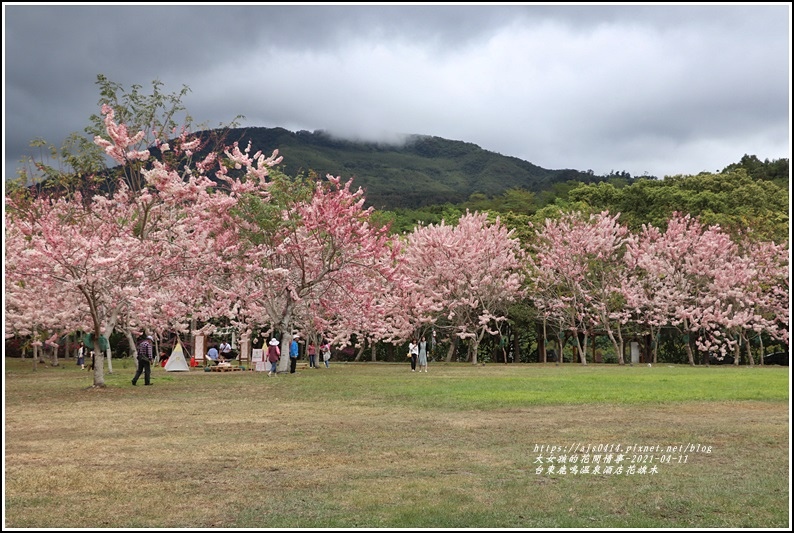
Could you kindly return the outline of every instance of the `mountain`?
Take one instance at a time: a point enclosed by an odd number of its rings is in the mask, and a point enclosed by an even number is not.
[[[266,154],[277,148],[284,159],[280,169],[288,175],[296,175],[313,171],[322,176],[329,174],[340,177],[345,181],[352,178],[354,187],[362,187],[366,193],[367,204],[380,209],[413,208],[446,203],[456,204],[466,201],[473,193],[482,193],[488,196],[498,195],[511,188],[521,188],[535,192],[549,189],[556,183],[572,180],[583,182],[603,181],[607,178],[575,170],[548,170],[523,160],[484,150],[475,144],[429,136],[415,135],[407,137],[402,145],[351,141],[336,139],[322,131],[304,131],[292,132],[282,128],[253,127],[231,129],[225,132],[225,142],[237,141],[242,149],[250,142],[253,150],[261,150]]]

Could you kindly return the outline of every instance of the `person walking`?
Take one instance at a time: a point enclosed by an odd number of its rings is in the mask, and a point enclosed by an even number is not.
[[[412,338],[409,344],[409,352],[411,356],[411,367],[413,373],[416,368],[418,356],[418,345],[415,338]]]
[[[422,372],[423,367],[425,372],[427,372],[428,361],[427,358],[427,344],[424,336],[422,336],[419,343],[418,348],[418,358],[419,372]]]
[[[313,341],[309,341],[306,351],[308,356],[310,368],[318,368],[317,365],[316,348]]]
[[[271,364],[271,369],[268,373],[268,375],[277,375],[277,366],[279,361],[280,355],[279,341],[273,337],[269,342],[267,354],[267,359]]]
[[[151,385],[150,376],[151,378],[151,365],[154,359],[154,341],[152,336],[147,336],[137,345],[137,353],[138,367],[132,382],[133,386],[137,385],[137,381],[143,372],[145,385]]]

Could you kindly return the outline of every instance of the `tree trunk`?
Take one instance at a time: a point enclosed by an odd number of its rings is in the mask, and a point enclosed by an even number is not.
[[[34,373],[38,368],[39,364],[39,347],[36,343],[33,346],[33,369]],[[31,339],[35,342],[39,335],[38,331],[34,329]]]
[[[51,366],[55,367],[59,366],[58,355],[59,347],[57,343],[57,342],[52,346],[51,365]]]
[[[472,351],[472,364],[475,365],[477,364],[478,347],[482,340],[486,330],[482,329],[478,337],[473,342],[471,347]]]
[[[689,332],[688,323],[685,319],[683,326],[687,332],[684,336],[685,347],[687,354],[688,358],[688,362],[691,366],[695,366],[693,350],[692,351],[691,342],[692,343]]]
[[[289,329],[282,329],[281,343],[280,347],[281,353],[279,363],[277,369],[278,372],[288,372],[290,364],[289,361],[289,348],[291,340],[291,335],[285,332],[289,331]]]
[[[651,336],[652,356],[653,364],[657,364],[657,358],[660,330],[655,334],[651,326]]]
[[[557,339],[558,343],[558,350],[557,361],[559,364],[564,363],[563,349],[564,347],[564,341],[563,337],[561,333],[558,333]]]
[[[695,366],[694,357],[692,349],[688,341],[685,346],[688,358],[688,362],[691,366]]]
[[[575,344],[574,348],[576,352],[572,358],[572,362],[576,361],[575,360],[575,356],[578,355],[580,359],[581,364],[585,366],[587,365],[586,358],[580,338],[578,330],[573,336],[575,339]],[[585,343],[586,341],[586,334],[585,336]]]
[[[538,361],[542,363],[547,363],[547,359],[546,344],[547,340],[546,323],[546,319],[544,318],[541,325],[539,325],[538,330],[539,337],[538,348],[539,356]]]
[[[106,348],[108,363],[108,373],[112,375],[112,355],[111,351],[110,338],[117,324],[119,316],[117,308],[113,308],[110,314],[105,318],[103,331],[107,332],[106,342],[107,340],[107,350]],[[97,359],[101,362],[102,371],[104,374],[104,357],[98,357]],[[96,355],[104,355],[99,350]],[[101,344],[98,337],[97,345]],[[102,386],[105,386],[103,376],[103,382]]]
[[[618,323],[617,331],[617,335],[619,350],[619,360],[619,364],[624,365],[626,360],[623,360],[622,355],[623,351],[623,347],[625,343],[622,333],[622,329]]]
[[[512,338],[513,348],[513,363],[521,363],[521,357],[519,341],[519,336],[515,332]]]
[[[113,373],[112,364],[112,351],[110,346],[110,342],[108,340],[108,347],[106,351],[107,362],[108,366],[108,373],[111,374]]]
[[[459,340],[457,336],[452,335],[450,338],[450,345],[446,359],[447,364],[452,361],[453,356],[457,350]]]
[[[189,332],[187,338],[187,346],[194,347],[194,333],[197,328],[197,322],[195,318],[191,318],[190,323],[190,327]],[[266,353],[267,347],[266,341],[263,344],[263,348]],[[198,356],[198,354],[193,354],[194,358]]]
[[[746,350],[748,361],[749,366],[754,366],[754,359],[752,351],[751,346],[750,340],[746,335],[742,334],[742,337],[746,345]]]
[[[124,332],[126,338],[128,342],[129,352],[133,359],[136,371],[137,371],[138,364],[137,353],[137,349],[134,338],[131,331],[125,329]]]
[[[360,360],[365,350],[366,346],[366,340],[362,340],[361,345],[354,359],[355,362],[361,361]]]
[[[759,363],[762,367],[764,364],[764,350],[763,339],[762,335],[759,334],[760,352],[760,360],[759,358],[760,363]]]
[[[102,388],[106,387],[104,380],[104,355],[101,349],[101,345],[100,340],[101,336],[100,331],[100,322],[97,316],[94,314],[94,328],[92,336],[92,348],[94,353],[93,364],[93,387],[98,388]]]
[[[103,388],[107,386],[104,381],[104,354],[100,347],[100,337],[98,329],[96,327],[93,339],[93,350],[94,354],[93,363],[93,387]]]
[[[374,362],[376,361],[376,347],[377,343],[376,342],[372,342],[371,345],[371,361]]]
[[[288,372],[290,367],[289,356],[289,347],[292,339],[291,312],[288,312],[282,320],[281,325],[281,344],[280,349],[281,351],[279,363],[277,369],[278,372]]]
[[[623,357],[622,338],[619,344],[611,328],[607,328],[607,333],[609,338],[612,343],[617,355],[619,365],[625,365],[625,361]]]
[[[285,295],[286,301],[284,309],[280,319],[281,339],[281,353],[279,363],[277,369],[278,372],[288,372],[290,367],[289,354],[289,347],[292,340],[292,312],[295,307],[296,303],[292,298],[290,291],[285,289]]]
[[[734,347],[734,360],[733,365],[735,366],[739,366],[741,354],[741,341],[742,341],[741,337],[739,337]]]

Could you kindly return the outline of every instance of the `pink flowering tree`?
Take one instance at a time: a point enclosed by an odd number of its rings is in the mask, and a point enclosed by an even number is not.
[[[366,269],[359,272],[356,281],[356,287],[361,296],[352,295],[339,284],[329,284],[325,285],[318,300],[308,306],[308,312],[304,315],[309,319],[299,329],[315,336],[323,336],[336,347],[348,346],[355,337],[355,347],[359,349],[357,359],[361,356],[366,347],[372,348],[378,341],[395,344],[402,343],[406,335],[406,313],[397,303],[395,296],[401,277],[391,272],[392,279],[388,279],[378,273],[378,269]],[[373,349],[373,361],[376,354]]]
[[[754,315],[757,319],[757,323],[745,330],[749,335],[750,331],[756,334],[764,332],[788,345],[789,341],[790,279],[790,256],[788,243],[778,245],[771,242],[757,242],[745,246],[745,256],[753,260],[754,274],[752,278],[753,291],[756,297],[753,303]],[[748,352],[751,343],[747,342]],[[763,343],[760,351],[763,356]]]
[[[498,324],[507,320],[507,310],[510,304],[522,296],[523,272],[523,253],[518,241],[498,218],[490,223],[486,213],[467,213],[453,226],[443,223],[418,227],[406,237],[404,250],[400,258],[404,287],[400,292],[403,307],[412,317],[413,327],[432,326],[460,339],[470,339],[471,362],[476,365],[478,347],[485,334],[498,334]],[[405,324],[407,320],[401,319],[400,323]]]
[[[109,335],[121,318],[126,328],[135,327],[137,332],[161,330],[185,323],[188,312],[198,313],[196,303],[202,291],[200,273],[212,270],[216,236],[223,235],[223,227],[230,219],[229,212],[242,195],[257,193],[264,195],[266,170],[280,161],[275,152],[270,158],[257,153],[252,157],[243,156],[236,146],[223,154],[213,152],[194,164],[191,158],[202,142],[182,134],[173,148],[162,142],[156,143],[160,154],[177,151],[173,157],[181,166],[172,166],[165,159],[152,160],[150,152],[137,146],[147,137],[143,130],[130,134],[125,125],[115,122],[115,109],[106,103],[102,108],[107,135],[95,137],[95,143],[119,164],[140,174],[140,180],[122,179],[114,191],[85,198],[79,193],[29,199],[21,194],[7,198],[6,211],[25,241],[19,251],[20,278],[39,277],[37,282],[53,288],[47,295],[78,294],[82,303],[77,309],[82,315],[77,328],[91,333],[96,342]],[[94,386],[104,387],[104,366],[99,345],[94,350],[99,355],[94,370]],[[56,300],[43,300],[42,305],[56,308]],[[230,167],[240,171],[233,177],[227,176]],[[134,190],[127,185],[137,183],[140,189]],[[216,181],[209,179],[213,169]]]
[[[699,318],[702,314],[699,305],[699,296],[709,284],[707,272],[698,270],[698,266],[702,266],[708,262],[709,253],[701,254],[701,243],[704,239],[702,224],[688,216],[676,215],[670,219],[664,232],[653,226],[644,226],[637,240],[628,247],[627,260],[644,289],[642,295],[636,295],[632,301],[640,321],[648,325],[651,329],[672,326],[679,330],[684,336],[686,350],[690,366],[695,363],[689,335],[699,332],[700,327]],[[713,248],[703,241],[703,250]]]
[[[626,294],[633,289],[624,260],[624,254],[627,243],[632,239],[627,228],[618,222],[619,214],[612,216],[607,212],[591,215],[587,225],[577,225],[577,229],[585,232],[580,242],[581,248],[562,250],[565,255],[572,254],[588,266],[579,288],[582,292],[582,299],[585,303],[585,311],[593,326],[606,333],[614,348],[619,364],[625,364],[623,330],[632,317],[626,305]]]
[[[24,212],[13,205],[6,206],[19,217],[14,221],[26,239],[25,247],[16,252],[24,256],[12,260],[16,262],[24,261],[24,267],[19,272],[19,277],[30,282],[32,286],[46,286],[47,290],[38,299],[38,304],[47,310],[58,309],[58,302],[67,294],[73,291],[81,295],[83,305],[74,311],[91,309],[95,321],[91,324],[82,321],[86,331],[95,332],[97,341],[109,328],[109,321],[113,313],[111,300],[97,295],[110,288],[116,278],[111,272],[112,258],[108,258],[104,246],[118,244],[116,235],[102,227],[102,211],[112,207],[110,203],[99,201],[92,212],[88,212],[78,195],[75,201],[64,199],[51,200],[43,198],[33,201]]]
[[[693,344],[703,353],[707,361],[709,355],[724,357],[729,350],[735,350],[747,330],[779,332],[773,324],[778,316],[779,305],[764,297],[764,287],[770,280],[776,288],[785,261],[779,261],[780,249],[775,247],[757,248],[758,254],[742,256],[737,245],[717,226],[706,227],[688,215],[675,214],[668,222],[666,230],[662,232],[653,226],[645,226],[635,242],[630,243],[626,257],[638,285],[643,288],[630,299],[638,320],[650,327],[652,333],[663,327],[674,327],[684,335],[685,347],[690,365],[695,365]],[[770,268],[760,275],[755,255]],[[780,294],[785,291],[770,289],[766,295]],[[690,342],[690,335],[696,336],[695,343]]]
[[[61,291],[42,276],[31,275],[25,254],[14,253],[18,250],[24,250],[27,243],[14,218],[9,218],[5,228],[5,243],[7,252],[5,259],[5,334],[7,339],[16,336],[30,338],[33,355],[34,371],[40,354],[45,348],[46,340],[51,341],[72,330],[79,321],[78,302],[74,302],[74,294]],[[56,307],[45,305],[47,301],[57,299],[59,303]],[[50,348],[54,347],[50,341]]]
[[[371,222],[372,209],[363,209],[363,190],[351,191],[351,182],[342,183],[340,178],[328,176],[327,181],[309,181],[301,185],[283,176],[274,180],[267,201],[250,195],[237,207],[234,227],[239,229],[237,240],[228,239],[224,269],[230,273],[224,308],[235,310],[238,320],[245,321],[249,329],[258,324],[267,324],[282,333],[280,371],[285,370],[289,364],[288,349],[292,334],[298,332],[321,333],[334,342],[346,344],[352,334],[360,332],[377,321],[378,307],[370,295],[375,280],[387,284],[392,277],[399,248],[394,246],[388,234],[388,228],[376,228]]]
[[[788,344],[788,248],[786,244],[779,245],[769,242],[744,243],[744,254],[738,245],[731,264],[715,272],[712,309],[716,309],[712,320],[719,323],[734,342],[734,364],[738,366],[740,359],[740,346],[745,346],[749,365],[755,364],[750,341],[755,334],[761,339],[763,333]],[[720,353],[724,356],[724,348]]]
[[[623,292],[626,276],[622,258],[628,231],[617,222],[618,215],[610,216],[607,212],[584,217],[580,212],[563,214],[559,219],[546,219],[530,249],[532,290],[530,296],[546,321],[556,325],[560,338],[565,330],[574,338],[581,363],[585,366],[588,334],[597,325],[605,330],[613,344],[620,364],[624,364],[621,325],[626,323],[628,316],[625,311]],[[584,334],[582,343],[579,334]]]
[[[676,268],[678,261],[678,253],[674,243],[670,242],[669,255],[665,257],[656,251],[665,249],[667,243],[662,239],[671,237],[671,234],[664,235],[656,226],[646,225],[638,236],[628,244],[625,258],[635,290],[627,295],[627,305],[632,309],[634,322],[651,336],[652,359],[656,364],[658,353],[658,340],[662,328],[669,326],[676,310],[684,305],[685,294],[682,290],[683,284],[683,275]]]
[[[150,253],[164,250],[163,242],[156,244],[150,239],[142,239],[136,236],[136,204],[126,196],[127,189],[122,187],[113,197],[96,196],[85,203],[79,194],[73,200],[38,198],[24,211],[25,217],[18,210],[16,221],[27,241],[20,253],[24,255],[24,271],[19,274],[26,279],[36,278],[36,284],[45,284],[49,289],[38,302],[46,309],[57,309],[59,300],[66,294],[80,296],[81,304],[73,310],[81,314],[79,322],[68,324],[92,334],[95,344],[92,348],[99,357],[94,368],[94,386],[104,386],[104,373],[101,356],[105,347],[98,344],[102,337],[108,338],[120,314],[129,308],[135,298],[142,298],[157,269],[168,267],[168,258],[159,263],[152,262]]]

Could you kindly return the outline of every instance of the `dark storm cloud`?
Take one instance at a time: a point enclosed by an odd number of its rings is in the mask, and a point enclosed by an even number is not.
[[[13,176],[18,159],[32,153],[27,143],[38,136],[59,146],[70,132],[81,131],[98,108],[97,74],[128,88],[134,83],[148,89],[154,79],[164,82],[163,92],[177,92],[185,85],[192,91],[183,100],[195,119],[213,128],[243,114],[243,125],[329,131],[350,138],[395,141],[403,134],[420,133],[473,142],[486,149],[521,158],[547,168],[574,168],[604,173],[615,170],[662,175],[721,169],[747,153],[770,159],[790,157],[790,5],[471,5],[246,5],[48,6],[4,4],[4,164],[6,177]]]

